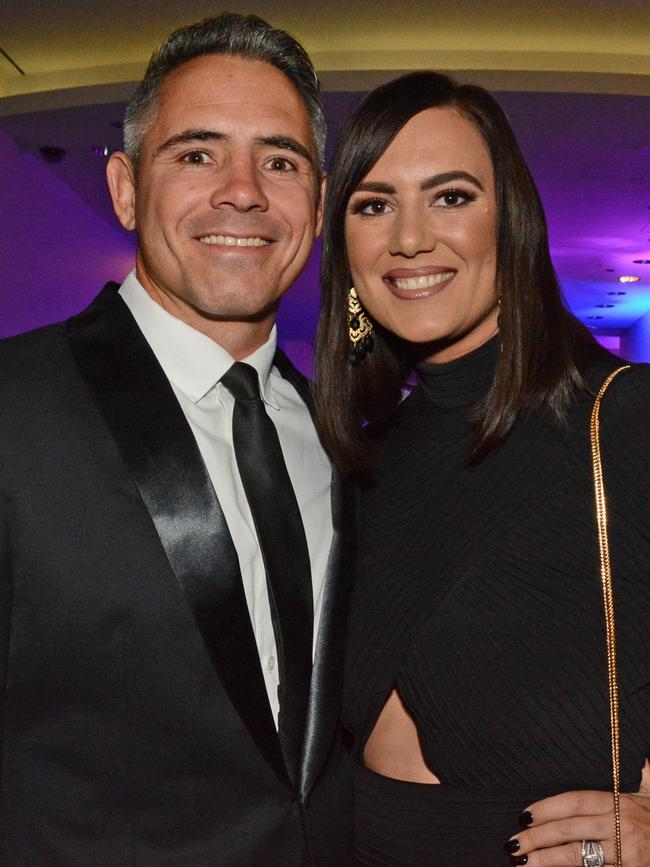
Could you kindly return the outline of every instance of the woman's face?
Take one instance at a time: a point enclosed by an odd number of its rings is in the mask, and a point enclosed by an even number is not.
[[[419,357],[434,361],[450,361],[481,345],[497,332],[496,265],[496,214],[493,167],[482,138],[473,124],[452,108],[431,108],[418,113],[405,125],[351,195],[346,211],[345,232],[348,258],[353,280],[361,301],[374,320],[413,345]]]

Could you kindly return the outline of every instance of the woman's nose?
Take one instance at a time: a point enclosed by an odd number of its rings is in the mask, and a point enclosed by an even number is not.
[[[402,255],[410,258],[415,256],[419,253],[433,250],[436,245],[436,236],[435,229],[418,208],[403,208],[397,215],[394,225],[394,230],[390,246],[390,253],[394,255]]]

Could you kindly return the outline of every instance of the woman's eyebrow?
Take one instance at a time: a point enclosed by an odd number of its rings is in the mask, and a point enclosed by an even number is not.
[[[430,189],[437,186],[459,180],[464,180],[472,184],[482,191],[485,191],[482,184],[474,175],[462,170],[454,170],[431,176],[422,182],[421,187],[423,191]],[[394,194],[396,191],[394,187],[388,183],[377,181],[361,181],[354,190],[359,191],[372,192],[382,194]]]
[[[465,171],[460,170],[456,170],[434,175],[424,181],[421,185],[421,190],[427,190],[439,185],[448,183],[459,180],[464,180],[472,184],[482,191],[484,191],[484,188],[480,181],[473,175]]]
[[[381,182],[362,181],[356,186],[355,191],[362,191],[387,194],[395,194],[395,188],[389,184]]]

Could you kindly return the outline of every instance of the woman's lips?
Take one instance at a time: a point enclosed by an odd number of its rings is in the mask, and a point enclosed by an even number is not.
[[[443,290],[457,273],[454,269],[419,269],[415,270],[395,269],[384,276],[384,281],[395,296],[405,300],[413,300],[427,297]]]

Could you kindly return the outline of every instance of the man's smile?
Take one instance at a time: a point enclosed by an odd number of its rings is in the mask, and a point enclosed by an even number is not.
[[[240,236],[217,234],[219,235],[207,235],[197,238],[202,243],[208,245],[215,245],[243,247],[259,247],[268,245],[271,241],[257,236]]]

